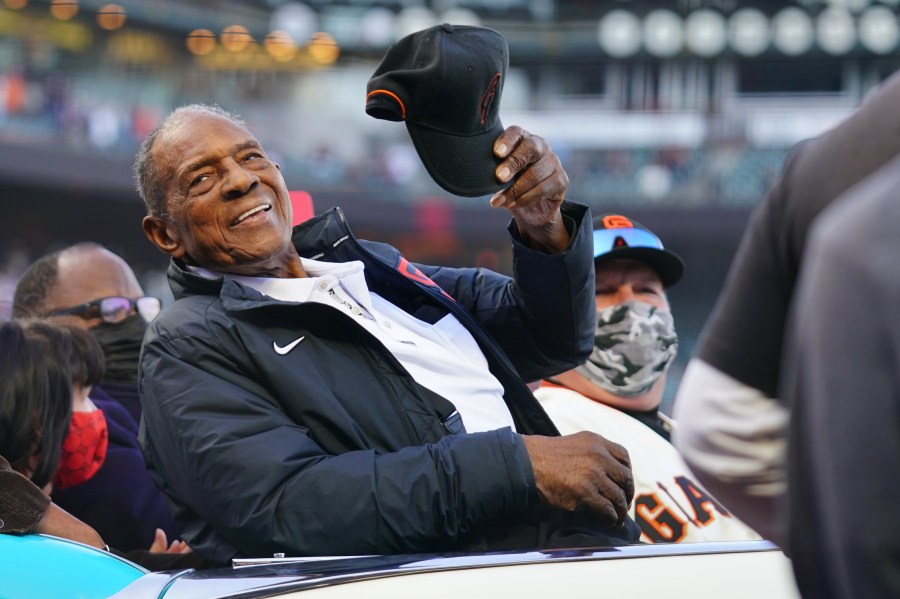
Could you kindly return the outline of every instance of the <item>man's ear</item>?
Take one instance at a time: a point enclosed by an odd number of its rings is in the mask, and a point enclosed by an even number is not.
[[[163,252],[168,254],[176,258],[182,258],[185,252],[180,242],[179,237],[172,224],[168,219],[161,217],[148,215],[143,218],[142,227],[146,236],[150,242]]]

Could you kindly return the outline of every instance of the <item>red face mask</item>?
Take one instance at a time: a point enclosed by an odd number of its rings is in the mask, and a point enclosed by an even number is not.
[[[105,459],[108,446],[108,433],[107,424],[103,411],[98,409],[90,412],[73,412],[70,427],[61,449],[60,465],[53,480],[54,489],[64,489],[87,481],[100,469]]]

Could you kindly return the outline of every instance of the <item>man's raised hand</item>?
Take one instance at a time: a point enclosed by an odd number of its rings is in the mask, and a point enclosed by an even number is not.
[[[517,126],[511,126],[499,135],[494,145],[494,154],[503,160],[494,171],[499,182],[507,182],[515,178],[513,184],[491,197],[491,206],[508,208],[514,216],[519,233],[530,247],[552,253],[562,251],[569,244],[569,236],[559,210],[569,183],[568,177],[559,159],[544,139],[528,132]]]

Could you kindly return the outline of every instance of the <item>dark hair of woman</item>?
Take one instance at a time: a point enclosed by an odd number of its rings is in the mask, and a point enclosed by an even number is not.
[[[71,332],[44,321],[13,321],[0,324],[0,452],[9,462],[13,468],[29,476],[37,486],[43,487],[51,480],[57,469],[60,456],[60,448],[68,430],[72,411],[72,381],[69,357],[75,350]]]
[[[73,383],[86,387],[92,387],[98,384],[102,378],[105,370],[105,361],[102,348],[94,335],[88,331],[73,325],[60,325],[71,333],[74,350],[68,356]]]

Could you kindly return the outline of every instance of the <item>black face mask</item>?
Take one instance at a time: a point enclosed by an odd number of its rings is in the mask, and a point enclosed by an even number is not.
[[[137,383],[139,355],[144,334],[148,325],[140,315],[135,314],[118,323],[103,323],[92,328],[92,332],[102,347],[105,359],[105,374],[103,379],[116,382]]]

